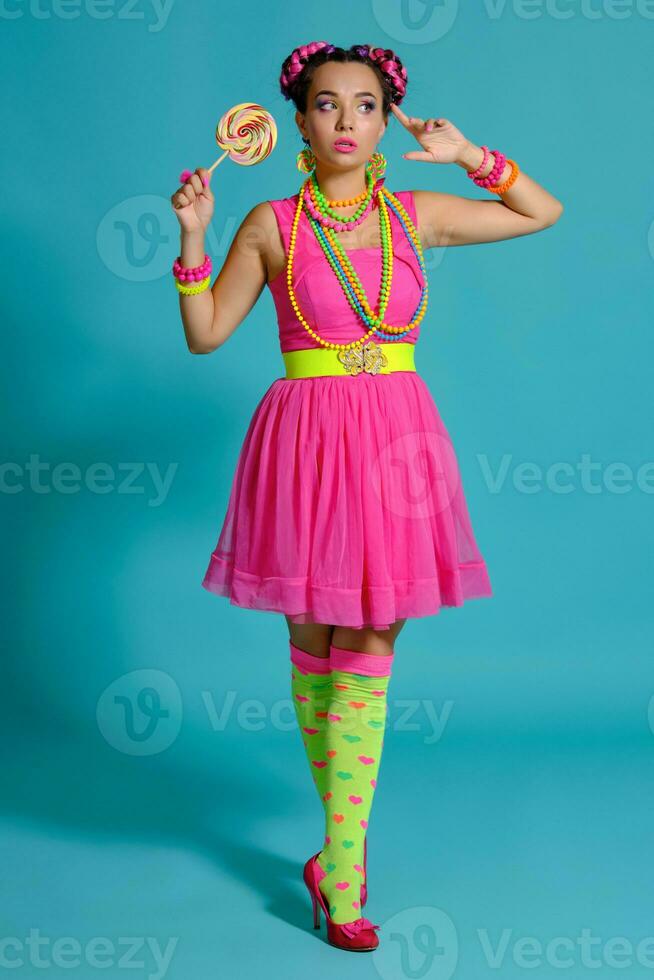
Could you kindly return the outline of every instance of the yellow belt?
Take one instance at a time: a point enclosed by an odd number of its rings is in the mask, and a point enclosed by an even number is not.
[[[317,376],[342,375],[346,374],[357,375],[363,372],[371,374],[387,374],[396,371],[416,371],[414,356],[415,344],[406,342],[380,343],[369,342],[362,347],[339,351],[322,347],[290,351],[282,353],[286,368],[286,379],[292,379]]]

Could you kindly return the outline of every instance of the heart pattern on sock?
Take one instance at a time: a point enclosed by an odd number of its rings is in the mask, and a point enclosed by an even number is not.
[[[326,745],[339,744],[341,748],[336,759],[341,764],[332,769],[331,762],[323,776],[333,796],[324,802],[326,817],[335,812],[344,817],[337,825],[332,821],[328,825],[336,829],[318,856],[318,862],[326,873],[319,886],[330,907],[333,920],[341,923],[352,921],[352,913],[360,914],[360,898],[345,900],[349,890],[336,886],[345,882],[358,889],[365,880],[363,861],[363,848],[381,754],[386,715],[386,698],[372,693],[387,688],[388,678],[332,670],[332,676],[344,678],[342,682],[334,680],[325,735]],[[331,715],[339,715],[339,722],[331,722]],[[338,685],[347,693],[340,695]],[[341,725],[346,731],[339,732]]]
[[[328,678],[320,672],[292,670],[293,702],[301,730],[306,736],[303,742],[325,814],[324,846],[316,858],[326,875],[319,884],[335,923],[350,922],[360,914],[360,887],[365,882],[364,845],[382,751],[387,705],[387,692],[390,675],[380,676],[367,675],[357,663],[357,670],[348,671],[332,668]],[[345,657],[350,651],[340,651]]]

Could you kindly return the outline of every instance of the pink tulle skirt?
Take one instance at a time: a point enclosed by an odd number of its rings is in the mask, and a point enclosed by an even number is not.
[[[453,445],[426,383],[417,372],[398,372],[383,375],[333,376],[274,380],[256,407],[239,454],[223,525],[201,586],[240,607],[285,613],[294,623],[317,623],[384,630],[397,620],[439,613],[442,606],[461,606],[465,600],[493,595],[486,565],[475,541]]]

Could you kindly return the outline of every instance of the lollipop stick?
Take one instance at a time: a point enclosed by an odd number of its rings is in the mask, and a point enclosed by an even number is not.
[[[208,172],[211,173],[229,153],[229,150],[226,150],[221,157],[220,157],[214,162],[210,168],[208,168]]]

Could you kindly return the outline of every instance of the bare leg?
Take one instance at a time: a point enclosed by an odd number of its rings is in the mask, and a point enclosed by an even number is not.
[[[298,624],[291,622],[288,616],[286,616],[290,639],[292,643],[300,649],[315,656],[322,658],[328,658],[330,645],[332,637],[333,626],[324,624]]]
[[[387,631],[379,631],[368,628],[357,630],[339,626],[333,627],[331,643],[336,647],[350,651],[382,656],[387,656],[393,653],[395,639],[407,621],[407,619],[400,619],[391,625]]]

